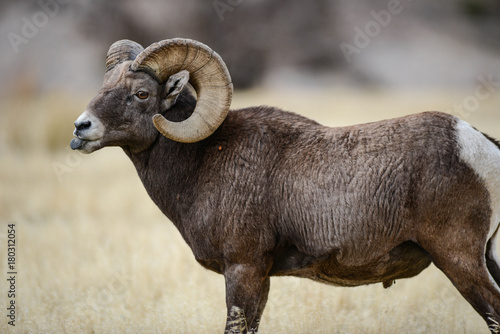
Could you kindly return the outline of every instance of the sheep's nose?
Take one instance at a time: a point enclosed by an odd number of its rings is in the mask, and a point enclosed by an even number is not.
[[[85,121],[78,122],[78,121],[74,123],[76,130],[81,131],[87,129],[91,126],[91,122],[89,120],[85,120]]]

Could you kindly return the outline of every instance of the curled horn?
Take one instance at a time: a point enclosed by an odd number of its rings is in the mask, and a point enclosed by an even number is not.
[[[106,58],[106,72],[110,70],[115,67],[119,63],[128,60],[134,60],[144,49],[141,45],[133,41],[124,39],[126,40],[120,40],[112,44],[108,51]]]
[[[232,98],[233,87],[229,73],[226,66],[219,55],[202,43],[188,39],[168,39],[153,44],[139,54],[131,66],[132,71],[145,71],[154,77],[158,82],[163,83],[173,74],[186,69],[190,74],[190,82],[198,96],[195,110],[189,118],[181,122],[172,122],[167,120],[160,114],[154,115],[153,120],[155,127],[166,137],[175,141],[186,143],[193,143],[204,139],[211,135],[223,122],[229,110]]]

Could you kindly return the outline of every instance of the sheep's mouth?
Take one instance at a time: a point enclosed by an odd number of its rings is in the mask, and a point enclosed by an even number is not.
[[[70,144],[71,149],[76,150],[82,150],[84,147],[88,142],[88,141],[80,139],[81,138],[76,137],[74,138],[73,138]]]
[[[70,144],[71,149],[74,150],[82,151],[84,153],[90,153],[100,148],[101,148],[100,140],[86,140],[78,137],[74,137],[76,138],[73,138]]]

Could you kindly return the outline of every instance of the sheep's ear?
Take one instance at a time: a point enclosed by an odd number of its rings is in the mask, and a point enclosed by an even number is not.
[[[175,104],[178,97],[185,87],[189,80],[189,71],[184,70],[172,75],[171,75],[165,85],[164,90],[164,98],[163,102],[164,110],[168,110]]]

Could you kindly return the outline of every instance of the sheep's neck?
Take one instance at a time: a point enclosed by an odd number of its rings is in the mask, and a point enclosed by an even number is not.
[[[176,226],[183,235],[188,228],[182,221],[182,217],[188,217],[194,200],[194,196],[193,187],[188,186],[194,181],[192,176],[197,174],[192,170],[197,168],[196,149],[197,144],[190,144],[189,150],[186,144],[177,143],[163,137],[160,135],[156,142],[147,149],[139,153],[132,153],[126,149],[123,149],[133,163],[143,184],[152,200],[159,208]]]

